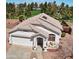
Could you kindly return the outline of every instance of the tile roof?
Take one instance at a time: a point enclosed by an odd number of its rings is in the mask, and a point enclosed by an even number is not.
[[[29,18],[16,26],[9,32],[12,32],[18,30],[28,30],[32,31],[33,30],[45,36],[49,35],[48,34],[48,33],[35,27],[36,26],[32,24],[34,24],[43,26],[47,28],[48,29],[50,29],[55,32],[60,33],[61,31],[62,29],[63,31],[62,26],[59,21],[43,13],[40,14],[32,17],[30,18]],[[47,17],[48,18],[43,18],[45,17]],[[44,16],[44,17],[43,17],[43,16]]]

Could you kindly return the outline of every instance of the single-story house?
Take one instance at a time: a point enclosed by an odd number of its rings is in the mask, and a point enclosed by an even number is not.
[[[30,18],[29,18],[26,20],[25,20],[16,26],[9,32],[10,36],[9,39],[9,43],[13,45],[15,44],[18,45],[29,46],[35,48],[37,48],[39,46],[44,49],[55,49],[59,47],[59,39],[61,38],[62,30],[63,30],[62,27],[61,23],[57,20],[51,17],[44,13],[40,13],[42,14],[39,14]]]

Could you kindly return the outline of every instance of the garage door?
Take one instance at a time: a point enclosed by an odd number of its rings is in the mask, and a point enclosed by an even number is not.
[[[34,43],[30,40],[32,39],[25,38],[13,37],[11,37],[11,43],[14,44],[27,46],[32,46],[33,44]]]

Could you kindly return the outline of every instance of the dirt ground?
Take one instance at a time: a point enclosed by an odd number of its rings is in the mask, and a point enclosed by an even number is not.
[[[9,42],[8,44],[9,40],[9,31],[14,27],[20,23],[19,20],[15,19],[7,19],[6,22],[6,49],[7,51],[10,47]]]
[[[54,52],[50,52],[48,51],[48,52],[43,52],[42,56],[43,55],[43,59],[73,59],[73,37],[72,37],[72,34],[71,35],[66,33],[66,36],[61,38],[61,40],[60,40],[60,48],[58,50]],[[16,26],[18,21],[15,20],[15,21],[11,21],[11,20],[10,21],[7,21],[6,25],[7,24],[6,34],[8,35],[6,36],[6,41],[7,43],[6,43],[6,49],[8,51],[10,47],[9,43],[8,43],[8,40],[9,40],[9,30],[15,26]],[[10,27],[12,27],[10,28]],[[15,24],[16,24],[16,25]]]
[[[7,19],[6,22],[6,27],[9,28],[9,29],[14,27],[20,23],[19,20],[15,19]]]

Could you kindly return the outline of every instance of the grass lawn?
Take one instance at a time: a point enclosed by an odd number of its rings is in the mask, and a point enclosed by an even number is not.
[[[26,17],[28,18],[32,17],[41,13],[41,10],[32,10],[31,12],[31,16]]]
[[[31,10],[31,15],[34,16],[41,13],[41,11],[39,10],[33,10],[32,12]]]

